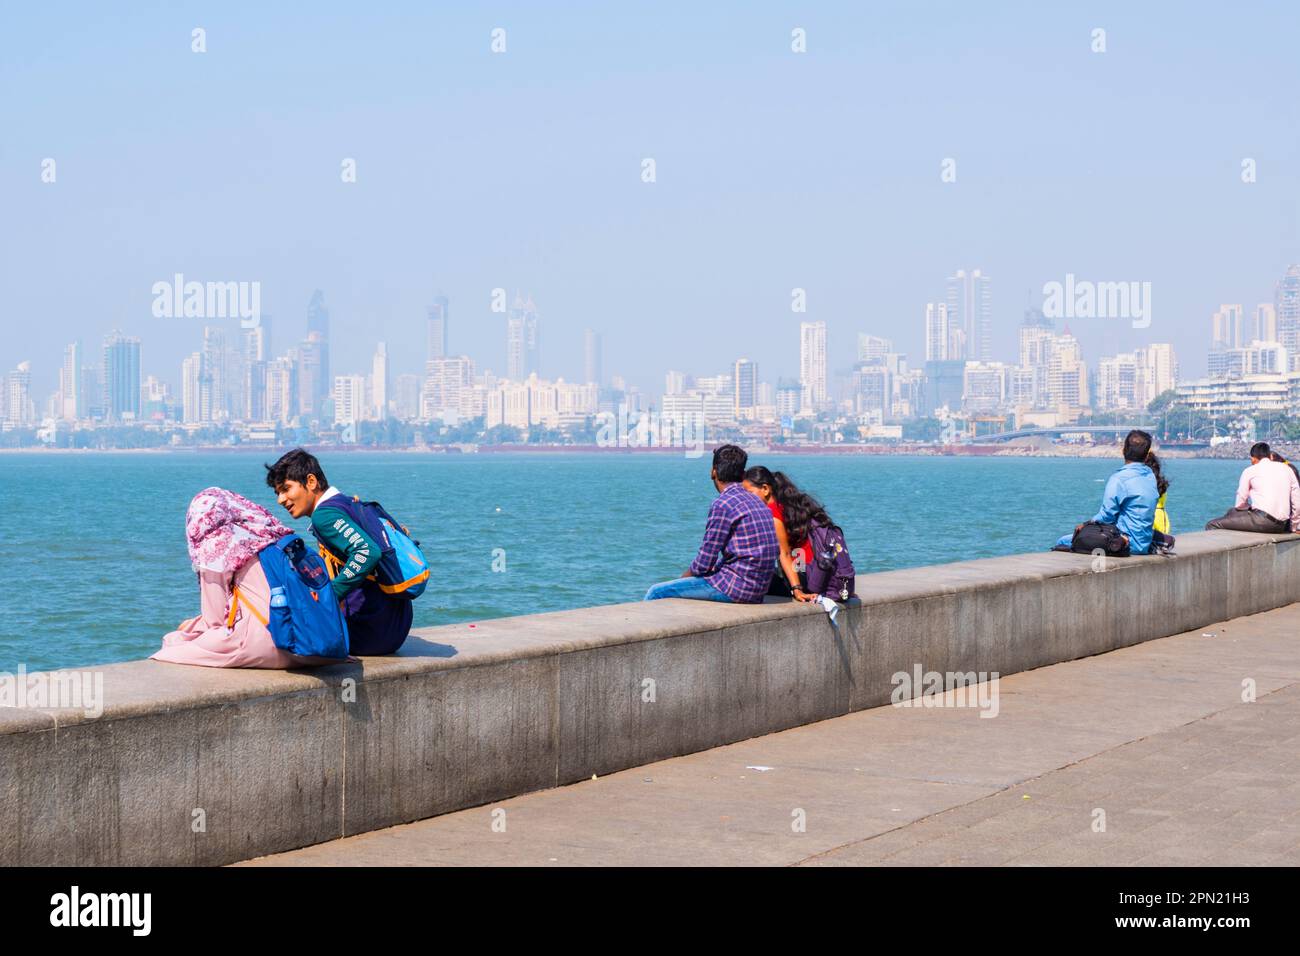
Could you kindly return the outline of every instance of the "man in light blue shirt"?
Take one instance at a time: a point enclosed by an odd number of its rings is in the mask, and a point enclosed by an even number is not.
[[[1090,520],[1099,523],[1114,524],[1127,541],[1132,555],[1144,555],[1149,553],[1153,536],[1155,512],[1158,498],[1156,478],[1147,462],[1151,453],[1152,436],[1144,431],[1131,430],[1125,438],[1124,447],[1125,465],[1110,476],[1106,485],[1100,511]],[[1069,547],[1073,535],[1064,535],[1056,545]]]

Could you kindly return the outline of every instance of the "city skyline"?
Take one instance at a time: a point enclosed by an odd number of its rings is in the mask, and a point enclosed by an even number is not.
[[[32,328],[0,346],[0,368],[31,358],[36,392],[57,388],[57,355],[70,340],[97,341],[111,327],[147,342],[152,369],[176,369],[195,349],[196,321],[150,315],[149,289],[179,272],[203,281],[260,282],[264,311],[284,318],[276,333],[298,340],[304,299],[325,287],[334,334],[322,366],[364,370],[375,341],[389,342],[394,374],[417,374],[428,355],[420,324],[435,291],[451,300],[459,325],[448,350],[498,365],[493,290],[530,288],[544,307],[545,374],[578,377],[586,328],[601,330],[606,366],[648,392],[688,341],[703,356],[719,355],[738,333],[749,338],[740,352],[776,377],[796,375],[798,358],[782,332],[795,288],[807,296],[799,321],[824,321],[831,367],[843,366],[859,332],[888,337],[916,363],[924,350],[914,303],[949,301],[944,278],[977,267],[993,279],[988,356],[1013,356],[1021,311],[1038,303],[1046,281],[1149,281],[1157,294],[1152,328],[1142,333],[1115,319],[1081,319],[1070,326],[1088,357],[1131,351],[1146,341],[1167,341],[1199,368],[1207,303],[1267,301],[1274,278],[1300,255],[1294,89],[1296,9],[1268,4],[1273,31],[1255,30],[1256,19],[1179,11],[1179,43],[1168,43],[1168,11],[1101,5],[1084,18],[1070,10],[866,9],[832,3],[812,12],[762,8],[740,22],[720,10],[680,9],[692,28],[681,30],[670,6],[622,8],[618,23],[507,4],[493,11],[417,10],[361,15],[339,10],[305,23],[287,11],[261,10],[254,28],[234,10],[205,13],[206,52],[191,51],[189,14],[81,9],[82,31],[59,30],[55,11],[18,9],[0,43],[0,82],[33,92],[10,103],[7,149],[0,157],[8,226],[0,240],[11,314]],[[908,90],[859,101],[838,95],[845,89]],[[179,153],[158,161],[159,118]],[[494,55],[487,39],[496,26],[508,31],[508,51]],[[806,30],[806,53],[790,49],[793,28]],[[438,82],[430,87],[429,48],[438,49]],[[1249,97],[1223,76],[1249,77]],[[1080,137],[1078,115],[1097,118]],[[530,149],[501,149],[503,136]]]

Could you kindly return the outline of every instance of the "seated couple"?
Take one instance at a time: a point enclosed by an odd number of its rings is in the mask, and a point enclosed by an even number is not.
[[[1280,455],[1272,451],[1267,443],[1260,442],[1253,445],[1249,453],[1251,465],[1243,470],[1239,482],[1234,506],[1222,516],[1206,523],[1206,530],[1230,530],[1278,534],[1291,532],[1300,533],[1300,482],[1296,468]]]
[[[1124,465],[1110,476],[1105,487],[1100,510],[1088,522],[1116,526],[1125,549],[1117,556],[1142,555],[1172,549],[1173,539],[1169,534],[1169,523],[1165,505],[1165,497],[1170,481],[1162,475],[1160,462],[1152,450],[1153,438],[1148,432],[1134,429],[1127,434],[1123,446]],[[1076,526],[1075,533],[1062,536],[1052,550],[1070,551],[1075,537],[1085,526],[1081,524]]]
[[[215,487],[202,490],[190,503],[185,520],[189,556],[200,587],[200,612],[163,637],[163,647],[151,657],[159,661],[215,667],[288,668],[337,662],[288,653],[275,645],[267,623],[271,589],[258,557],[262,549],[293,533],[265,508],[231,491]],[[411,601],[386,594],[368,576],[381,557],[380,547],[349,513],[349,500],[328,484],[317,458],[298,448],[267,468],[266,480],[291,518],[310,517],[312,533],[340,568],[330,582],[331,592],[346,614],[350,651],[358,655],[378,655],[396,652],[408,635],[412,621]]]
[[[810,602],[819,597],[809,592],[806,570],[812,563],[811,532],[814,524],[831,525],[831,520],[819,503],[796,487],[784,474],[759,466],[747,470],[748,454],[737,445],[724,445],[714,450],[711,477],[719,494],[710,507],[704,537],[696,557],[681,578],[653,585],[646,593],[645,601],[672,597],[735,603],[759,603],[770,593]]]

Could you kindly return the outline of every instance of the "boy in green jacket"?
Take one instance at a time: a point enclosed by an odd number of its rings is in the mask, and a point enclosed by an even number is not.
[[[274,465],[267,465],[266,483],[276,492],[278,502],[294,518],[310,517],[313,534],[324,547],[333,574],[331,586],[347,617],[350,652],[359,655],[378,655],[394,653],[410,632],[413,614],[410,600],[385,594],[375,580],[369,578],[382,558],[381,546],[363,527],[353,500],[329,485],[319,461],[304,449],[295,449],[283,455]]]

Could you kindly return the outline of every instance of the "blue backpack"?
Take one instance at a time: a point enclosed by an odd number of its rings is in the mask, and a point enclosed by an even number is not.
[[[309,549],[301,536],[291,534],[263,548],[257,555],[270,587],[270,607],[266,619],[248,600],[241,601],[251,614],[268,627],[274,643],[280,649],[298,655],[343,660],[349,656],[348,629],[342,609],[334,596],[325,564],[317,554]],[[235,587],[228,624],[232,624],[242,596]]]
[[[430,573],[429,565],[419,546],[419,542],[412,539],[406,527],[400,524],[376,501],[364,502],[357,497],[347,498],[340,495],[330,498],[322,507],[335,507],[343,511],[380,545],[381,557],[374,573],[369,576],[386,595],[413,600],[424,592]],[[327,562],[331,576],[337,573],[340,562],[322,543],[321,552]]]

